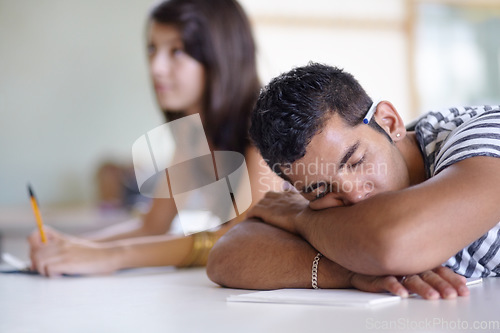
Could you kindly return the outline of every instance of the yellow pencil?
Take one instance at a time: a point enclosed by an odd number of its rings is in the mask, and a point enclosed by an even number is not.
[[[39,230],[41,237],[42,242],[46,244],[46,239],[45,234],[43,228],[43,223],[42,219],[36,199],[36,198],[30,184],[28,184],[28,189],[30,197],[32,207]]]

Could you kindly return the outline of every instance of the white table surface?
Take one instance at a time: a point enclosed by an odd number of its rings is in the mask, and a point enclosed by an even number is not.
[[[422,332],[437,331],[470,332],[477,325],[483,325],[481,332],[500,331],[500,278],[488,278],[481,284],[470,288],[471,296],[451,300],[427,301],[415,298],[402,300],[398,303],[363,309],[312,305],[295,305],[232,303],[226,302],[227,296],[245,293],[250,291],[219,288],[207,278],[204,269],[177,269],[168,268],[132,270],[110,276],[92,277],[65,277],[52,279],[36,276],[0,274],[0,333],[25,332],[288,332],[344,332],[387,331],[388,326],[399,332]],[[2,250],[26,260],[28,256],[28,246],[25,238],[35,226],[31,212],[25,206],[14,209],[0,209],[0,231],[3,235]],[[84,208],[45,210],[45,221],[61,230],[74,233],[95,229],[127,219],[127,215],[103,216],[94,209]]]
[[[65,277],[50,279],[39,276],[0,274],[0,332],[206,332],[342,332],[387,331],[386,327],[393,327],[392,331],[402,332],[457,331],[470,332],[475,325],[483,325],[481,332],[500,331],[500,278],[486,279],[482,284],[470,287],[471,295],[453,300],[426,301],[416,298],[402,300],[398,303],[369,308],[348,308],[313,305],[291,305],[226,302],[227,296],[245,293],[250,291],[219,288],[207,278],[204,269],[177,269],[168,267],[125,271],[111,276],[89,277]],[[22,257],[27,247],[22,239],[9,239],[4,250]]]
[[[208,280],[203,269],[164,269],[128,272],[108,277],[67,278],[49,279],[38,276],[0,275],[0,332],[348,332],[381,331],[384,326],[394,325],[394,331],[427,332],[432,330],[445,332],[447,327],[452,331],[472,331],[455,328],[465,325],[471,329],[477,321],[481,326],[500,319],[500,279],[488,279],[482,285],[471,287],[471,296],[449,301],[426,301],[419,299],[407,299],[395,304],[364,309],[319,306],[237,303],[226,303],[226,296],[243,293],[248,291],[219,288]]]

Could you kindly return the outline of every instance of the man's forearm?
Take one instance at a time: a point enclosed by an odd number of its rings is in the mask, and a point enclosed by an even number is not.
[[[433,178],[418,185],[398,191],[379,194],[349,207],[332,208],[314,212],[307,212],[296,224],[296,228],[304,238],[327,257],[345,267],[356,272],[373,275],[381,275],[385,274],[402,275],[413,274],[434,268],[480,237],[497,224],[500,219],[500,211],[497,200],[500,186],[500,163],[498,159],[489,157],[474,157],[459,162],[449,167]],[[466,191],[468,200],[463,200]]]
[[[312,263],[317,251],[303,239],[298,236],[260,222],[247,221],[241,223],[233,228],[217,242],[210,254],[207,267],[207,273],[211,280],[226,287],[249,289],[307,288],[311,288],[311,275]],[[347,270],[326,258],[322,258],[319,263],[318,276],[318,286],[324,288],[345,288],[350,287],[349,279],[351,273]]]
[[[360,273],[372,275],[382,275],[391,274],[385,267],[385,257],[393,243],[387,241],[392,233],[389,226],[395,225],[393,217],[388,214],[383,217],[378,214],[369,215],[374,210],[368,202],[363,202],[354,206],[333,208],[319,211],[307,210],[298,220],[296,226],[299,234],[320,252],[328,258],[353,271]]]

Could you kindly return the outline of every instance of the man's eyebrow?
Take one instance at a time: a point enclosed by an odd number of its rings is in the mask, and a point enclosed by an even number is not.
[[[358,141],[348,149],[341,161],[339,165],[339,170],[340,170],[344,167],[347,162],[355,152],[358,148],[360,144],[360,141]]]

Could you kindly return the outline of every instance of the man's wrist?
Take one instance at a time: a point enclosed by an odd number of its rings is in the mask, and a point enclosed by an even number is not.
[[[311,217],[311,210],[308,208],[306,208],[298,214],[297,214],[295,219],[294,220],[294,228],[297,234],[303,237],[304,238],[306,238],[308,228],[307,227]]]
[[[334,262],[323,256],[317,271],[317,283],[320,288],[327,289],[350,288],[352,287],[351,278],[354,273]]]
[[[322,256],[322,254],[318,252],[313,261],[312,268],[312,281],[311,281],[313,290],[314,289],[319,289],[318,284],[318,270],[319,262]]]

